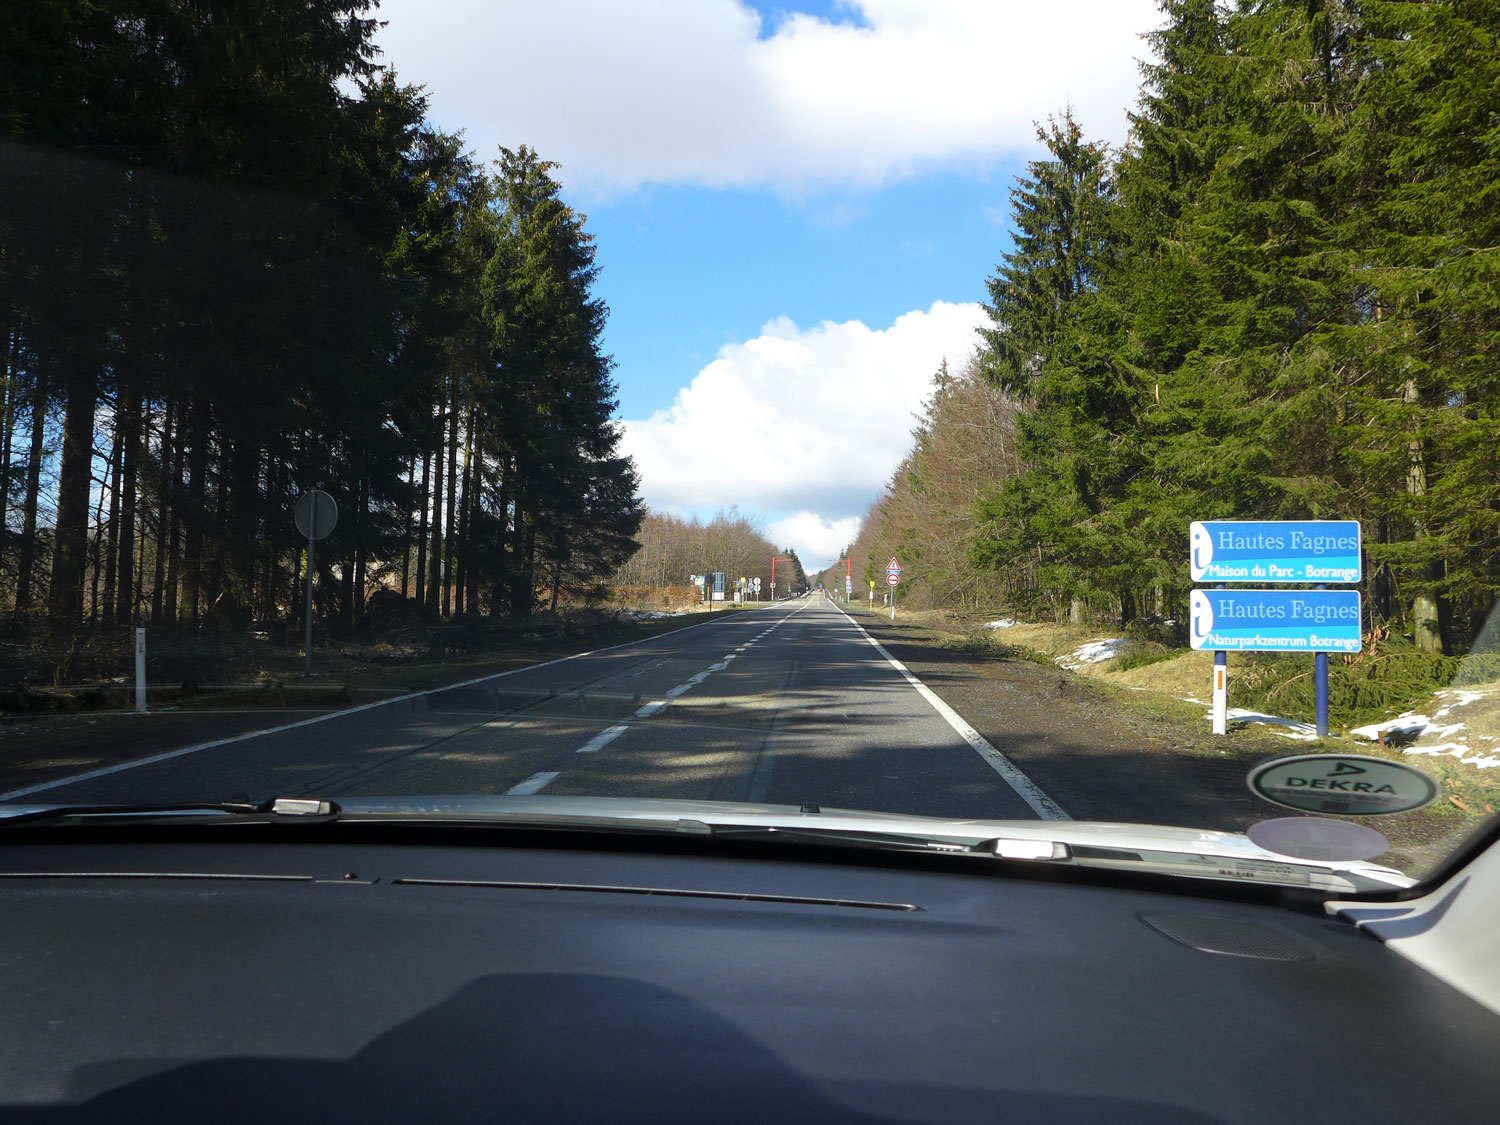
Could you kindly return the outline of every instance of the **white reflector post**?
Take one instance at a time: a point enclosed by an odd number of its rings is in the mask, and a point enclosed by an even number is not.
[[[147,712],[146,689],[146,628],[138,627],[135,632],[135,708],[137,712],[143,713]]]
[[[1214,654],[1212,708],[1212,730],[1215,735],[1223,735],[1227,733],[1227,652],[1218,649]]]

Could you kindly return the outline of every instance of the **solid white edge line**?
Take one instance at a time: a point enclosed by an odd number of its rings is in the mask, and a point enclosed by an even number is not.
[[[979,754],[984,761],[1002,777],[1025,803],[1043,820],[1072,820],[1067,813],[1018,767],[1001,753],[908,669],[896,659],[852,617],[834,602],[833,607],[844,616],[893,668],[901,674],[951,727]]]
[[[349,708],[323,713],[305,720],[243,733],[60,778],[0,794],[0,803],[68,785],[83,782],[258,737],[277,734],[409,700],[476,685],[484,682],[650,642],[700,627],[733,622],[745,611],[738,611],[714,620],[699,622],[644,638],[523,666],[457,683],[396,696]]]
[[[504,795],[531,795],[539,792],[559,776],[559,771],[543,771],[535,774],[505,791]]]

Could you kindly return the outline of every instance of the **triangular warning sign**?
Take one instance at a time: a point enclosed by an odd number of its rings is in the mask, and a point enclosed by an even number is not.
[[[1333,776],[1353,774],[1360,774],[1366,772],[1364,768],[1345,763],[1339,763],[1331,770],[1327,776]]]

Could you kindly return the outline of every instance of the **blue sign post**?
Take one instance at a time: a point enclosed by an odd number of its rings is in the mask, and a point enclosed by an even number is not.
[[[1328,734],[1328,652],[1353,653],[1361,650],[1361,600],[1357,590],[1327,590],[1325,583],[1358,583],[1362,578],[1361,528],[1357,521],[1203,521],[1190,524],[1190,565],[1193,581],[1264,584],[1317,583],[1313,590],[1232,590],[1224,586],[1191,592],[1191,647],[1215,651],[1214,733],[1225,733],[1227,705],[1225,654],[1230,651],[1315,652],[1317,731],[1321,738]]]

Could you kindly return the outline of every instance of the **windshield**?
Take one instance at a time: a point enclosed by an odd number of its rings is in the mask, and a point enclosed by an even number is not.
[[[279,797],[439,811],[427,798],[589,798],[765,806],[1045,825],[1078,856],[1108,837],[1122,847],[1378,865],[1419,881],[1492,819],[1500,802],[1500,425],[1499,50],[1492,2],[1121,0],[1050,6],[989,0],[862,0],[518,3],[51,0],[29,3],[0,38],[0,805],[253,805]]]

